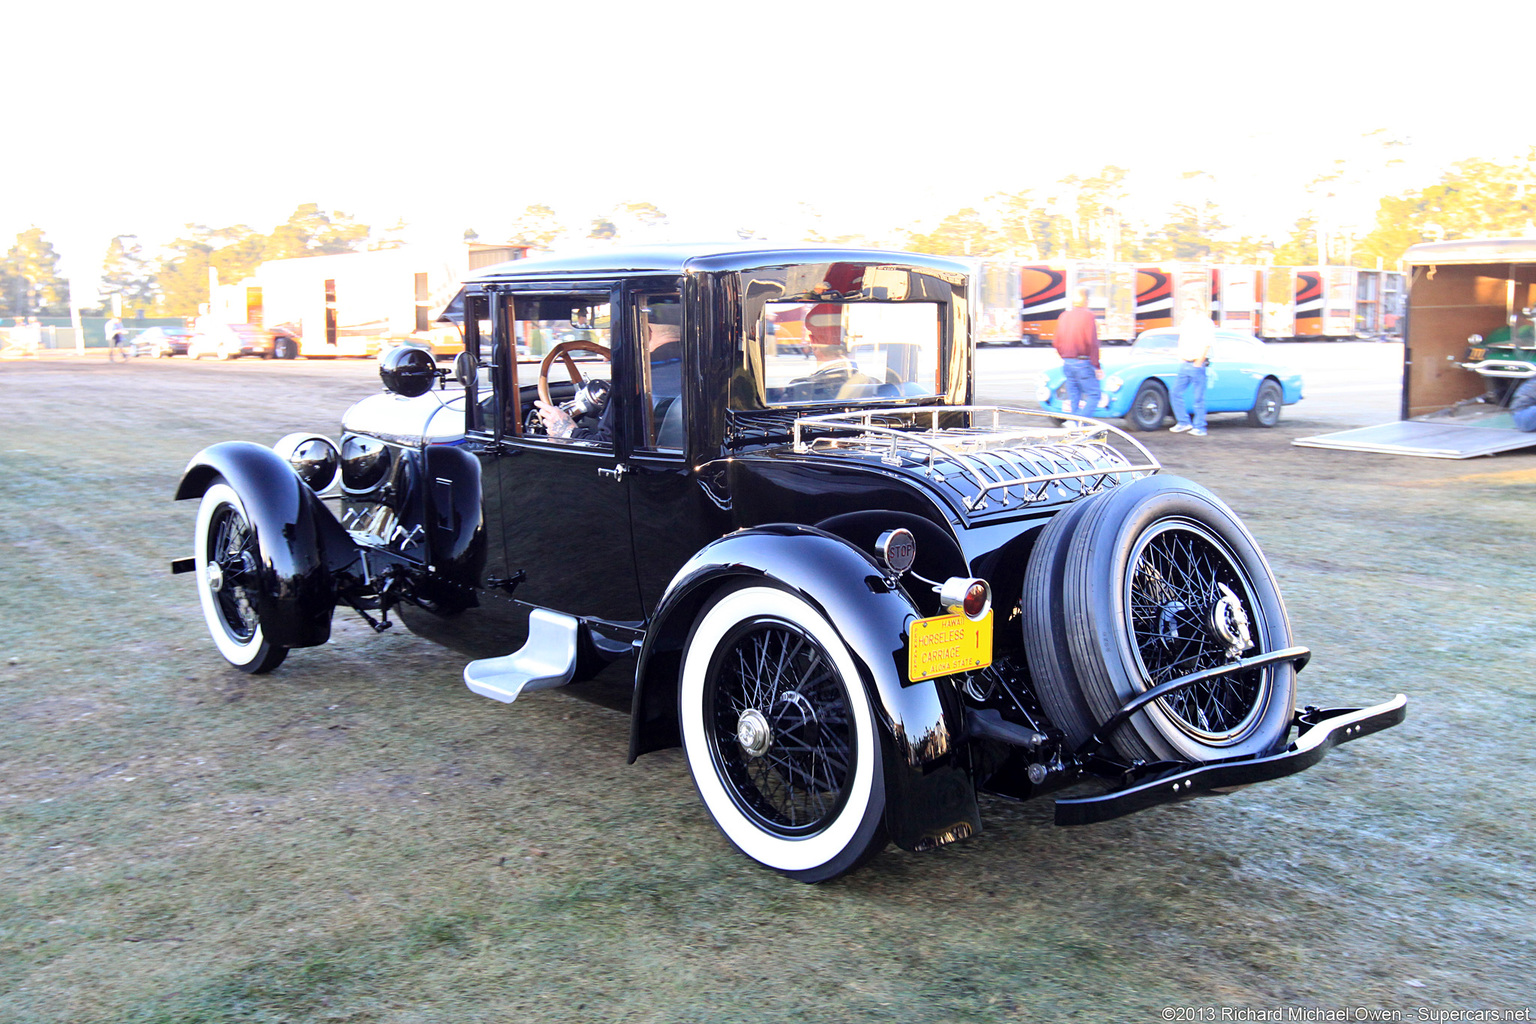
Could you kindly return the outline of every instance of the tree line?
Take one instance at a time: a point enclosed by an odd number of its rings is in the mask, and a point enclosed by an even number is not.
[[[1126,169],[1109,165],[1092,175],[1070,175],[1044,188],[992,195],[979,205],[951,212],[930,230],[895,231],[880,240],[854,234],[829,238],[807,229],[806,240],[866,245],[879,241],[937,255],[1010,256],[1029,260],[1094,259],[1145,262],[1172,260],[1307,265],[1321,262],[1366,267],[1393,266],[1409,246],[1424,241],[1536,234],[1536,150],[1507,163],[1470,158],[1453,164],[1430,186],[1380,198],[1373,224],[1355,229],[1327,222],[1329,203],[1350,184],[1343,161],[1307,186],[1303,212],[1287,237],[1276,239],[1234,234],[1218,205],[1207,197],[1211,179],[1203,171],[1184,174],[1182,196],[1154,222],[1133,216]],[[404,222],[377,232],[346,214],[308,203],[299,205],[285,222],[264,233],[243,224],[216,228],[190,223],[179,237],[151,251],[133,234],[118,235],[109,242],[98,287],[101,307],[83,312],[103,314],[117,301],[125,314],[191,316],[208,297],[208,270],[214,268],[223,282],[248,278],[264,260],[402,246]],[[668,216],[652,203],[635,200],[570,226],[548,204],[536,203],[502,217],[496,240],[544,250],[580,244],[665,238]],[[60,317],[69,315],[69,288],[59,269],[60,257],[40,227],[20,232],[0,263],[0,317]],[[472,229],[464,230],[466,242],[481,237]]]
[[[1327,210],[1346,185],[1343,161],[1306,187],[1310,209],[1298,216],[1288,236],[1277,239],[1234,234],[1217,205],[1202,196],[1205,172],[1186,173],[1187,197],[1164,212],[1160,223],[1133,220],[1127,211],[1131,203],[1124,167],[1107,166],[1094,175],[1065,177],[1049,188],[990,196],[982,205],[947,214],[932,231],[908,233],[907,247],[940,255],[1015,256],[1029,260],[1093,259],[1142,262],[1175,261],[1227,262],[1236,264],[1394,266],[1409,246],[1422,242],[1487,237],[1536,236],[1536,146],[1523,156],[1507,164],[1473,158],[1455,163],[1433,185],[1380,198],[1373,223],[1363,229],[1328,223]]]
[[[349,215],[309,203],[299,205],[285,222],[264,233],[243,224],[219,227],[188,223],[179,237],[152,249],[131,233],[114,236],[105,253],[97,289],[101,305],[81,310],[87,315],[104,315],[116,305],[124,315],[192,316],[208,298],[209,269],[215,269],[221,282],[235,282],[251,276],[262,262],[275,259],[393,248],[404,244],[404,222],[378,232]],[[568,228],[549,205],[537,203],[503,217],[504,225],[494,240],[545,250],[583,239],[614,241],[655,236],[667,228],[667,216],[651,202],[625,202],[595,217],[578,229]],[[69,286],[60,269],[60,256],[41,228],[34,226],[20,233],[0,264],[0,317],[67,317],[70,312]],[[480,235],[472,227],[464,231],[465,242],[477,241]]]

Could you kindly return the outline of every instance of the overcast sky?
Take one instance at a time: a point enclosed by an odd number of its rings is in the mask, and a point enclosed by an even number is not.
[[[75,272],[93,283],[110,237],[135,232],[148,246],[171,239],[188,222],[269,229],[304,201],[383,227],[403,218],[417,237],[455,237],[471,226],[489,240],[529,203],[544,202],[579,224],[626,200],[652,201],[669,215],[675,236],[702,239],[797,230],[814,211],[824,232],[881,234],[931,224],[957,208],[1115,163],[1131,169],[1135,211],[1154,217],[1179,189],[1201,189],[1222,205],[1230,222],[1250,232],[1284,231],[1309,202],[1303,186],[1344,158],[1355,200],[1430,183],[1448,163],[1471,156],[1508,160],[1533,142],[1522,119],[1533,73],[1536,3],[1488,0],[1472,5],[1293,0],[1269,4],[1236,2],[786,3],[435,2],[81,3],[26,0],[6,14],[7,141],[0,150],[0,245],[33,223],[44,229]],[[1384,169],[1378,139],[1406,140],[1402,166]]]

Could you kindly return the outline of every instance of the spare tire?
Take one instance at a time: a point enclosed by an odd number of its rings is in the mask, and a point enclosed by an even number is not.
[[[1022,616],[1025,650],[1037,697],[1054,723],[1066,733],[1070,747],[1079,747],[1093,732],[1093,715],[1085,700],[1071,658],[1063,599],[1067,555],[1072,537],[1085,511],[1108,495],[1102,493],[1079,499],[1057,513],[1043,529],[1029,557],[1024,579]]]
[[[1289,623],[1274,577],[1256,542],[1229,507],[1205,488],[1179,477],[1150,475],[1082,503],[1086,507],[1059,527],[1054,520],[1035,547],[1026,576],[1025,645],[1041,703],[1075,748],[1137,694],[1170,679],[1292,645]],[[1286,738],[1295,705],[1295,671],[1288,662],[1210,680],[1162,698],[1134,716],[1110,738],[1116,751],[1126,759],[1203,761],[1273,752]],[[1065,645],[1043,633],[1065,632]]]

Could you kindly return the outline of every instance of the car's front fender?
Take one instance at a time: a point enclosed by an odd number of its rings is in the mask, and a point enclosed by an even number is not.
[[[333,571],[353,560],[356,546],[320,499],[271,448],[248,442],[223,442],[200,451],[186,466],[174,496],[178,500],[201,497],[215,480],[222,478],[238,495],[256,531],[262,560],[257,606],[264,634],[272,643],[288,647],[316,646],[328,641],[332,613],[336,601]]]
[[[974,790],[959,751],[962,711],[950,684],[941,680],[908,681],[907,637],[911,622],[922,614],[901,587],[888,585],[880,568],[861,550],[839,537],[811,527],[777,524],[740,531],[709,544],[679,570],[656,609],[639,656],[632,717],[630,761],[646,752],[677,745],[677,678],[690,630],[705,606],[722,588],[749,582],[781,587],[805,599],[825,617],[848,647],[890,741],[886,760],[887,826],[898,847],[920,849],[974,834],[981,828]]]

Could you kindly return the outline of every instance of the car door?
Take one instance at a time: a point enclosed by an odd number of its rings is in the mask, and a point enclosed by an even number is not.
[[[1262,344],[1246,334],[1239,333],[1218,344],[1224,344],[1223,370],[1227,378],[1231,393],[1229,411],[1245,411],[1253,408],[1257,400],[1258,389],[1270,371],[1264,361],[1265,354]]]
[[[1207,371],[1206,407],[1210,411],[1231,411],[1248,408],[1252,404],[1251,397],[1247,404],[1243,404],[1243,392],[1248,386],[1240,368],[1239,344],[1219,331],[1215,338]]]
[[[502,436],[485,457],[486,508],[496,508],[498,522],[489,524],[493,536],[499,534],[512,592],[518,601],[582,617],[634,623],[642,619],[630,528],[627,473],[621,467],[625,440],[621,429],[607,440],[554,438],[529,429],[541,356],[550,354],[556,334],[552,329],[532,326],[551,322],[550,312],[568,303],[572,308],[589,308],[595,299],[607,303],[612,292],[600,294],[587,285],[576,295],[568,286],[545,291],[520,283],[516,289],[491,290],[493,345],[492,378],[495,384]],[[615,386],[612,399],[624,413],[624,388]],[[621,355],[613,365],[615,377],[628,371]],[[519,341],[530,350],[521,360],[516,356]],[[559,362],[550,364],[549,377],[555,379]],[[586,364],[591,371],[603,364]]]

